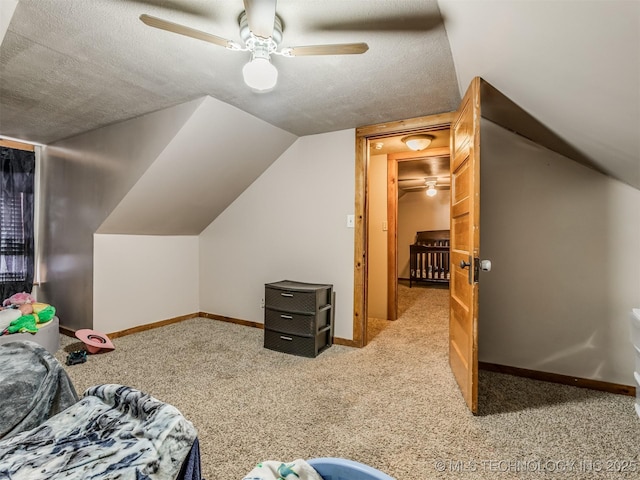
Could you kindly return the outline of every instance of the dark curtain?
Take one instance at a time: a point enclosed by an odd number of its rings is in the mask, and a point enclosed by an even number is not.
[[[16,293],[32,291],[34,271],[34,190],[35,154],[32,152],[0,147],[1,180],[0,185],[0,302]]]

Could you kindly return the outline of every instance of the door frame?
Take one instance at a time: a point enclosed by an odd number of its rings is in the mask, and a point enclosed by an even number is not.
[[[399,163],[435,157],[449,156],[451,148],[447,146],[418,151],[412,151],[389,154],[387,158],[387,219],[388,223],[387,240],[387,320],[396,320],[398,316],[398,245],[397,241],[398,219],[398,187],[397,180]],[[441,128],[430,128],[419,133],[426,133],[438,130],[449,130]]]
[[[440,114],[420,117],[356,128],[355,183],[354,279],[353,346],[363,347],[367,345],[367,310],[368,252],[368,177],[370,142],[390,136],[404,135],[442,128],[450,128],[454,118],[455,112],[449,112]]]

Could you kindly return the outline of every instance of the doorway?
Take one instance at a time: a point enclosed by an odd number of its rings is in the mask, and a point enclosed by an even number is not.
[[[403,280],[407,281],[410,287],[414,284],[448,284],[449,276],[449,253],[445,247],[434,250],[427,249],[425,240],[432,238],[434,234],[448,239],[450,211],[450,176],[449,143],[450,129],[427,130],[433,139],[434,146],[423,150],[394,153],[388,155],[387,166],[387,215],[389,222],[387,259],[388,263],[387,275],[388,293],[388,320],[398,319],[398,281]],[[445,245],[445,240],[437,241],[437,245]],[[416,249],[415,244],[420,244],[419,253]]]
[[[368,301],[367,338],[369,342],[400,317],[408,305],[428,293],[426,289],[431,288],[447,289],[449,282],[449,253],[448,244],[450,220],[450,190],[449,129],[428,132],[432,144],[418,151],[412,150],[401,142],[402,136],[388,138],[383,141],[376,141],[371,145],[368,187],[369,208],[368,223],[368,270],[367,287],[369,292]]]
[[[368,343],[367,333],[368,305],[369,233],[368,229],[370,201],[368,197],[368,187],[371,149],[374,143],[395,137],[397,138],[416,133],[449,129],[454,118],[455,112],[423,117],[401,121],[358,128],[356,132],[355,214],[356,218],[355,233],[354,292],[354,309],[353,340],[355,345],[364,346]],[[388,224],[388,229],[395,235],[397,226]],[[394,281],[388,283],[395,285],[396,292],[395,296],[397,300],[397,273]],[[395,261],[397,266],[397,256],[393,255]]]

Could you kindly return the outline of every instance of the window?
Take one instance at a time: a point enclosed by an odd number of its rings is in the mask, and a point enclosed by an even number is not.
[[[0,187],[0,301],[16,293],[24,291],[31,292],[33,285],[34,257],[34,195],[35,153],[29,151],[0,147],[0,164],[1,168]]]
[[[25,194],[21,192],[14,195],[3,195],[0,207],[0,214],[2,221],[2,229],[0,235],[0,249],[1,255],[0,262],[0,282],[8,282],[25,281],[27,276],[27,261],[26,256],[28,248],[26,244],[24,223],[25,219]]]

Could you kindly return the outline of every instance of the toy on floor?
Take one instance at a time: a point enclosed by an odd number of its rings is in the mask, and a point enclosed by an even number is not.
[[[87,352],[84,350],[77,350],[79,351],[74,351],[69,354],[66,359],[66,365],[69,366],[87,362]]]

